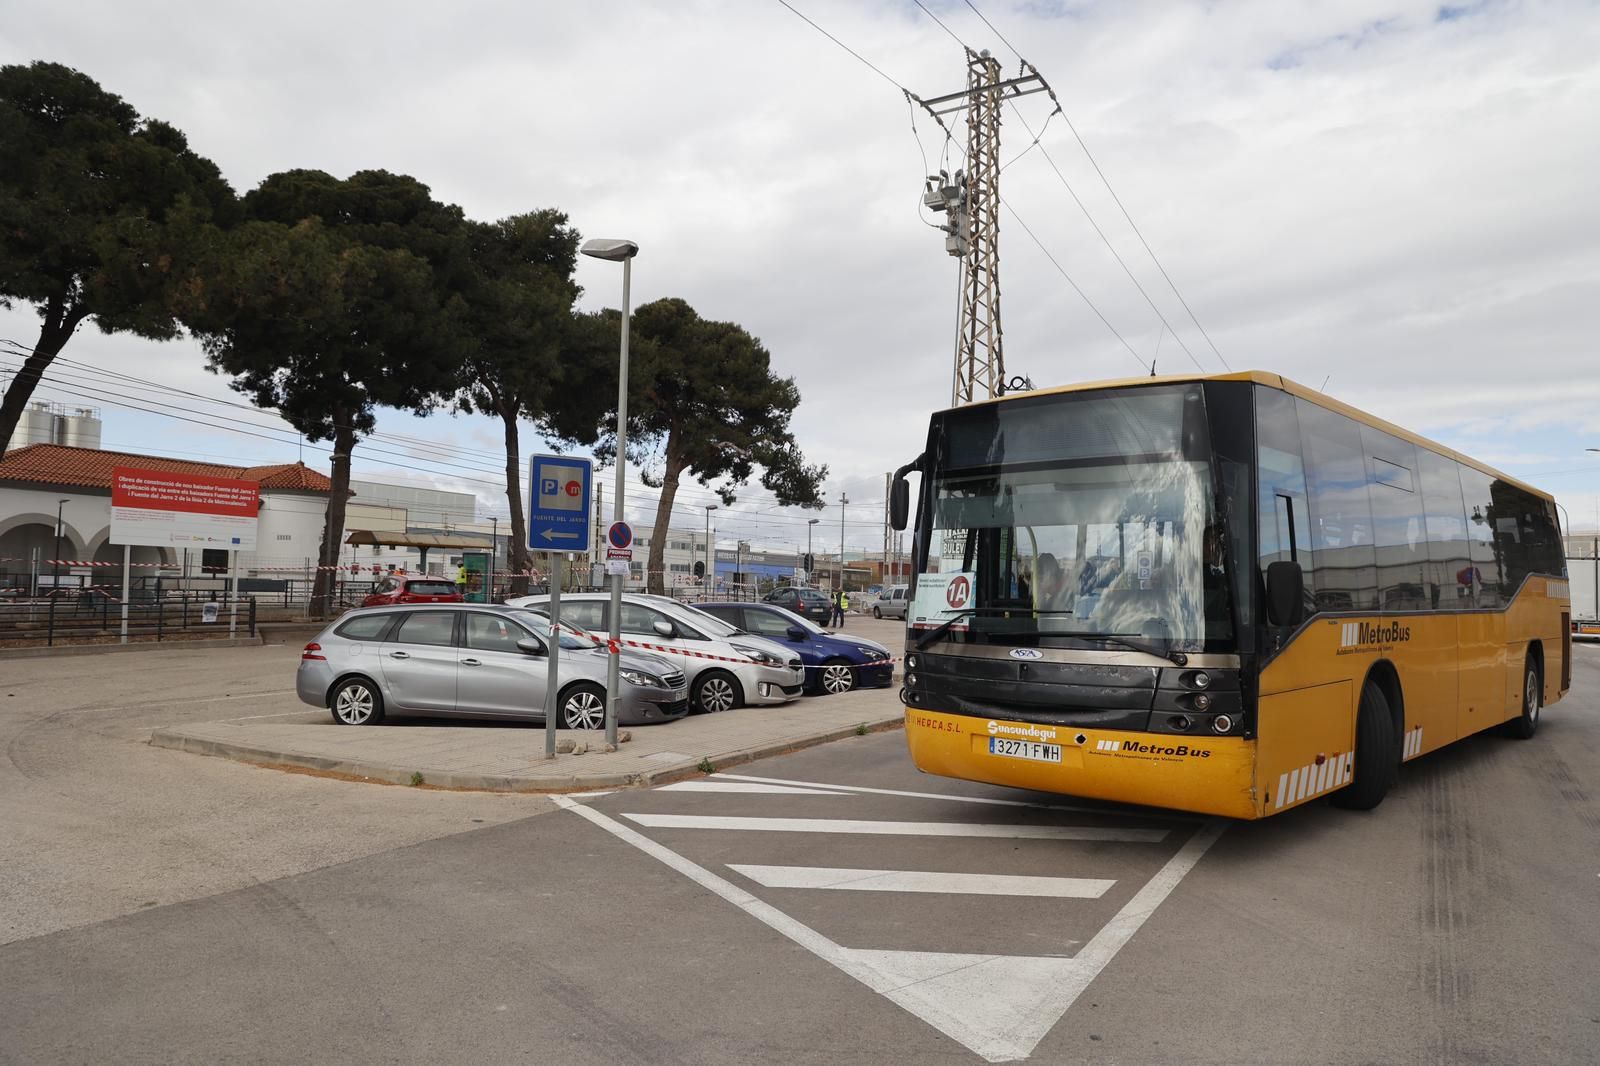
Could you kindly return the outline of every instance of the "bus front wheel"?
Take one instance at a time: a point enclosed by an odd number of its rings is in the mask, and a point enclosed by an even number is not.
[[[1331,797],[1333,804],[1346,809],[1367,810],[1374,808],[1381,802],[1398,777],[1399,754],[1393,719],[1387,698],[1379,686],[1369,681],[1364,687],[1359,705],[1356,735],[1355,764],[1352,783]]]

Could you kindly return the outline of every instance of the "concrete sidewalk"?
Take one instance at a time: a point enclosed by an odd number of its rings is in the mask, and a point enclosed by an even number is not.
[[[643,785],[695,773],[704,759],[719,768],[854,735],[862,726],[874,731],[903,723],[897,686],[796,700],[780,707],[746,708],[718,714],[693,716],[670,723],[629,729],[632,739],[611,753],[603,752],[604,732],[559,730],[558,737],[589,745],[590,752],[545,758],[543,726],[399,720],[401,724],[361,727],[338,726],[326,712],[312,710],[165,727],[151,734],[151,745],[263,765],[308,769],[409,786],[420,773],[423,784],[440,788],[522,792],[552,792],[616,788]]]

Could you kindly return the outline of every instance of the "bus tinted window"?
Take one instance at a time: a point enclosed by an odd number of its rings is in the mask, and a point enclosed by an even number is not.
[[[1466,575],[1473,591],[1477,608],[1498,608],[1504,604],[1502,566],[1492,524],[1493,510],[1491,487],[1493,478],[1471,467],[1459,466],[1464,505],[1471,570]]]
[[[1411,611],[1431,609],[1432,604],[1423,584],[1423,571],[1427,556],[1422,496],[1416,489],[1416,450],[1413,444],[1367,426],[1360,427],[1370,474],[1369,496],[1372,513],[1379,591],[1379,606],[1382,611]]]
[[[1417,451],[1419,480],[1421,485],[1426,524],[1428,564],[1425,575],[1433,608],[1444,610],[1471,609],[1475,603],[1475,593],[1470,565],[1458,463],[1429,450],[1420,447]]]
[[[1492,513],[1496,544],[1503,566],[1503,593],[1512,597],[1529,574],[1565,574],[1564,560],[1558,536],[1544,500],[1518,487],[1497,480],[1491,484]]]
[[[1367,471],[1359,425],[1342,415],[1301,399],[1296,405],[1307,472],[1311,518],[1311,546],[1316,574],[1314,590],[1317,607],[1324,611],[1375,610],[1378,604],[1376,567]]]

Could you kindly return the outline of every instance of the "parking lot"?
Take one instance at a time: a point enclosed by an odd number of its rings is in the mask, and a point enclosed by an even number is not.
[[[1600,1018],[1593,1005],[1600,932],[1592,921],[1600,797],[1600,648],[1579,648],[1574,690],[1528,743],[1483,735],[1406,765],[1399,788],[1369,815],[1316,804],[1261,823],[1226,823],[923,777],[910,767],[898,732],[856,737],[652,788],[562,799],[374,786],[153,748],[142,741],[159,725],[284,712],[298,647],[169,652],[5,664],[4,840],[0,1058],[16,1062],[179,1061],[881,1062],[1592,1062]]]

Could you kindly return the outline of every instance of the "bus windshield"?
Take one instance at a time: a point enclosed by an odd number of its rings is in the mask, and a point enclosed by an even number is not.
[[[1026,406],[966,409],[948,415],[925,516],[929,529],[923,574],[968,574],[971,616],[949,629],[950,640],[1070,646],[1132,644],[1172,651],[1222,650],[1231,646],[1232,631],[1222,527],[1219,519],[1199,388],[1153,387],[1139,390],[1043,398]],[[947,585],[924,580],[917,614],[928,623],[926,609],[954,613],[935,599]]]

